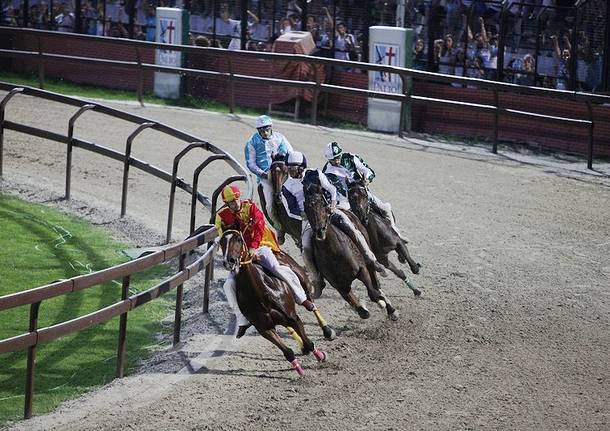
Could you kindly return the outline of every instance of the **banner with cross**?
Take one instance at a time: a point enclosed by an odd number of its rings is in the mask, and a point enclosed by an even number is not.
[[[400,57],[400,46],[396,44],[380,43],[374,43],[374,60],[376,64],[392,66],[398,66],[398,60]],[[373,73],[372,82],[373,90],[392,93],[402,93],[402,83],[400,77],[397,75],[384,72],[376,72]]]

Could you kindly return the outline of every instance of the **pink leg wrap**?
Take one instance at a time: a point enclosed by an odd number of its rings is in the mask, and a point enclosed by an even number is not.
[[[302,376],[305,374],[304,370],[301,365],[298,359],[295,358],[291,363],[296,372],[300,375],[298,376]]]
[[[314,349],[313,353],[316,358],[319,362],[324,362],[327,360],[328,356],[326,352],[316,349]]]

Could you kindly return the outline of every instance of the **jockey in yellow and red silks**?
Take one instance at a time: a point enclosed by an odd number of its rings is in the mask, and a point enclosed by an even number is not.
[[[240,200],[240,190],[234,186],[228,186],[223,189],[221,196],[223,201],[226,205],[216,213],[215,224],[220,236],[226,229],[234,229],[241,232],[247,247],[251,255],[256,258],[257,262],[267,269],[273,274],[287,283],[290,287],[297,303],[303,305],[309,312],[316,309],[314,303],[308,300],[297,276],[289,267],[280,264],[273,253],[281,251],[275,236],[266,224],[263,213],[252,200]],[[239,308],[236,296],[236,285],[234,273],[230,273],[223,286],[226,297],[236,316],[239,327],[237,338],[242,337],[250,324]]]
[[[244,239],[249,250],[253,253],[261,246],[266,246],[275,252],[281,251],[274,234],[266,224],[263,213],[252,200],[240,200],[240,190],[234,186],[228,186],[223,189],[221,196],[223,201],[227,206],[220,209],[216,215],[215,224],[220,236],[226,228],[231,227],[242,232]]]

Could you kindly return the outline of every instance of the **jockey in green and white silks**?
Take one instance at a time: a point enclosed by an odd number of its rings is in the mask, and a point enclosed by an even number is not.
[[[272,162],[273,157],[279,154],[285,155],[292,150],[292,146],[288,141],[281,133],[272,130],[272,121],[270,117],[266,115],[262,115],[257,117],[255,126],[257,130],[251,137],[245,146],[245,158],[247,167],[257,178],[257,182],[261,184],[265,201],[265,209],[271,220],[270,221],[276,229],[281,226],[278,222],[273,210],[273,190],[272,185],[268,177],[268,172]]]
[[[375,178],[375,173],[363,160],[360,156],[343,151],[340,145],[336,142],[331,142],[326,146],[325,153],[325,157],[327,161],[322,170],[336,188],[339,196],[338,200],[348,201],[348,188],[350,183],[356,181],[360,181],[367,185]],[[408,242],[407,238],[403,237],[396,225],[390,204],[384,202],[376,196],[369,190],[368,194],[373,208],[375,210],[390,222],[392,228],[403,241]]]
[[[385,274],[385,270],[377,261],[364,236],[356,227],[343,211],[337,211],[336,207],[349,210],[349,204],[339,204],[337,200],[338,194],[336,189],[319,169],[307,169],[307,161],[304,155],[297,151],[293,151],[288,154],[286,161],[289,176],[282,188],[282,200],[289,216],[302,221],[301,241],[302,245],[302,256],[306,267],[312,275],[314,283],[319,284],[323,283],[322,277],[315,265],[312,243],[313,232],[304,212],[304,190],[310,184],[315,184],[321,187],[330,204],[332,215],[331,221],[351,238],[363,255],[367,264],[372,264],[377,272]]]

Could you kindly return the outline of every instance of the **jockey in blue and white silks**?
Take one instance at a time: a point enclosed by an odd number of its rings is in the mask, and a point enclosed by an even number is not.
[[[335,142],[331,142],[326,146],[325,153],[325,157],[327,161],[322,170],[326,175],[330,181],[337,189],[339,200],[348,200],[348,188],[350,183],[354,181],[360,181],[367,185],[375,178],[375,172],[364,162],[360,156],[343,151],[339,144]],[[391,227],[403,242],[408,242],[408,239],[403,236],[396,225],[391,206],[389,203],[384,202],[369,190],[368,192],[370,201],[374,209],[390,222]]]
[[[312,239],[313,233],[304,211],[304,189],[310,184],[320,185],[330,203],[332,215],[331,221],[352,239],[363,255],[367,264],[373,264],[377,272],[386,273],[377,261],[364,236],[352,222],[343,211],[336,211],[337,206],[342,209],[349,210],[349,203],[343,204],[337,202],[338,193],[336,189],[319,169],[307,169],[307,161],[303,154],[296,151],[288,153],[286,164],[288,168],[289,176],[282,188],[282,200],[290,217],[302,220],[302,231],[301,235],[302,251],[302,256],[306,267],[312,275],[314,283],[323,285],[323,279],[316,267],[313,254]]]
[[[273,194],[272,185],[269,180],[268,173],[273,157],[279,154],[284,155],[292,151],[292,147],[286,138],[280,133],[272,130],[272,121],[270,117],[266,115],[257,117],[255,126],[257,130],[252,136],[245,146],[245,158],[247,167],[257,178],[257,182],[261,184],[265,201],[264,203],[267,214],[270,218],[270,221],[276,229],[280,226],[273,211]]]

